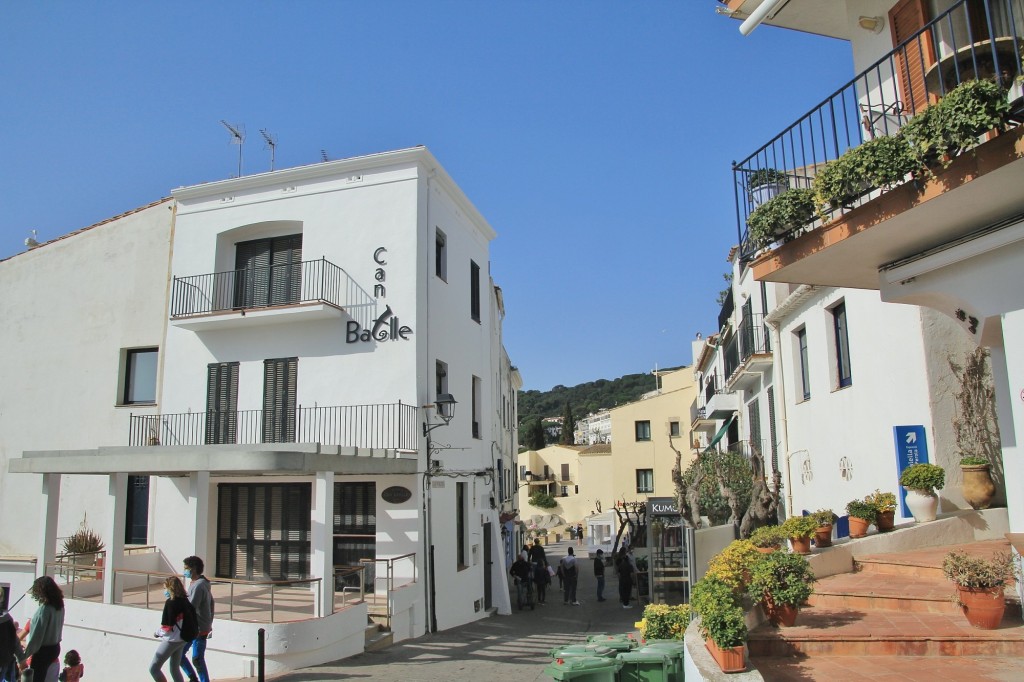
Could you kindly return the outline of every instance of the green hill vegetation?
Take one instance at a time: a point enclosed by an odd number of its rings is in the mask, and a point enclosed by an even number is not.
[[[558,385],[547,391],[528,390],[518,392],[518,409],[520,426],[534,420],[563,415],[567,401],[571,406],[573,414],[577,419],[590,413],[613,407],[637,400],[645,393],[655,389],[655,377],[649,373],[626,375],[616,379],[600,379],[570,387]]]

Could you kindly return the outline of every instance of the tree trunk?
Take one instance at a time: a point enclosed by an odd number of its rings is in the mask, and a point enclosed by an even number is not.
[[[749,537],[752,532],[758,528],[769,524],[777,514],[781,477],[778,471],[773,472],[773,481],[774,487],[769,487],[766,481],[764,459],[758,448],[751,446],[751,462],[754,472],[754,480],[750,505],[746,511],[740,524],[740,537],[744,539]]]
[[[695,529],[700,529],[702,525],[700,516],[699,491],[704,474],[702,467],[696,465],[694,481],[688,486],[681,470],[681,453],[674,445],[669,435],[669,446],[675,454],[675,465],[672,471],[672,478],[676,491],[676,502],[682,519],[686,524]]]

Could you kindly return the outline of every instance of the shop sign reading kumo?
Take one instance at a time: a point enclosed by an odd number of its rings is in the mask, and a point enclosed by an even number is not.
[[[346,328],[346,343],[377,341],[409,340],[413,332],[411,328],[400,324],[399,319],[388,304],[384,311],[374,322],[371,328],[365,329],[355,320],[348,321]],[[374,287],[374,298],[381,299],[386,297],[386,272],[385,267],[387,263],[384,256],[388,250],[384,247],[379,247],[374,251],[373,260],[377,265],[374,276],[376,283]]]

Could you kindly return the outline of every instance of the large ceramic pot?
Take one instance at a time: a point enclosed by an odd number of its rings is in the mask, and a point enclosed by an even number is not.
[[[819,527],[815,530],[814,541],[815,545],[819,548],[832,547],[832,534],[833,524],[828,524]]]
[[[879,512],[877,516],[876,527],[880,533],[892,531],[894,527],[895,511],[891,510],[889,511]]]
[[[810,538],[808,537],[801,537],[799,538],[795,537],[789,539],[794,553],[802,554],[806,555],[811,553]]]
[[[851,538],[861,538],[866,537],[869,526],[871,525],[869,520],[860,518],[855,516],[849,516],[849,530]]]
[[[976,628],[990,630],[998,628],[1002,620],[1005,609],[1004,587],[990,588],[969,588],[958,586],[958,597],[964,614],[971,625]]]
[[[918,490],[907,488],[906,501],[907,505],[914,517],[916,522],[920,523],[934,521],[936,517],[938,505],[938,498],[934,491],[929,491],[925,492]]]
[[[981,465],[961,465],[963,475],[962,492],[964,499],[976,510],[989,508],[996,491],[996,487],[991,477],[990,465],[985,464]]]
[[[744,646],[735,647],[724,649],[719,648],[712,639],[706,639],[706,647],[720,667],[724,673],[743,672],[746,668],[744,657]]]

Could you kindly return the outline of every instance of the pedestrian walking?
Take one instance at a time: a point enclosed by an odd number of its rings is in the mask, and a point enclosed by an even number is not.
[[[199,556],[189,556],[183,560],[183,577],[190,581],[187,591],[187,596],[196,613],[198,633],[191,646],[187,645],[183,648],[180,663],[182,669],[188,676],[189,682],[211,682],[205,659],[207,641],[212,635],[212,626],[215,609],[215,601],[213,597],[210,582],[204,575],[205,564]],[[187,657],[191,653],[191,663]]]
[[[67,652],[64,659],[64,667],[59,676],[59,682],[78,682],[84,675],[84,664],[78,651],[72,649]]]
[[[528,581],[530,576],[530,564],[520,555],[510,568],[509,572],[514,578],[514,583],[516,590],[517,607],[522,610],[524,601],[527,596]]]
[[[562,570],[564,583],[563,600],[563,605],[579,605],[576,592],[578,573],[576,558],[572,547],[567,547],[568,554],[560,560],[560,566]]]
[[[602,549],[597,549],[594,561],[594,572],[596,579],[596,593],[598,602],[602,602],[606,601],[603,595],[605,584],[605,574],[604,553]]]
[[[551,583],[551,578],[548,572],[546,562],[536,562],[532,564],[533,570],[533,579],[536,590],[538,604],[545,605],[546,601],[546,591],[547,585]]]
[[[528,561],[533,564],[540,563],[546,568],[548,564],[544,547],[540,543],[539,537],[534,542],[528,553]]]
[[[24,653],[17,631],[17,625],[13,620],[9,612],[3,610],[0,614],[0,682],[18,682],[18,660]],[[0,586],[0,601],[3,601],[4,589]]]
[[[32,669],[34,680],[44,680],[51,665],[59,662],[60,646],[65,615],[63,593],[51,577],[43,575],[34,581],[29,593],[39,606],[27,625],[29,631],[23,652],[19,657],[21,661],[21,670]],[[31,663],[25,662],[31,656]]]
[[[169,660],[171,677],[176,682],[184,682],[181,672],[181,664],[182,650],[196,637],[198,627],[194,609],[189,601],[183,583],[175,576],[165,579],[165,599],[160,626],[153,635],[161,641],[150,664],[149,671],[155,682],[166,682],[166,677],[161,670],[163,664]]]
[[[619,596],[623,608],[631,608],[630,601],[632,595],[634,570],[633,566],[628,556],[628,547],[623,547],[620,551],[616,564],[619,584]]]
[[[576,529],[577,545],[583,547],[583,527],[581,523],[578,523]]]

